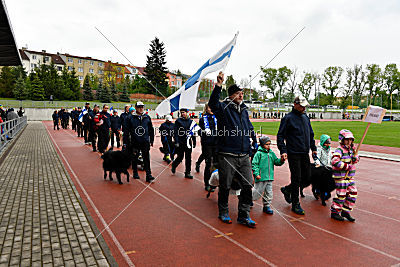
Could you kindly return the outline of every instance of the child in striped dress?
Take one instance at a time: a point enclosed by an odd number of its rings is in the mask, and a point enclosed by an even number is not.
[[[344,218],[354,223],[355,219],[349,214],[354,207],[357,196],[357,191],[354,180],[355,170],[355,165],[353,165],[359,161],[358,155],[355,155],[354,148],[354,137],[351,131],[344,129],[342,129],[339,134],[339,146],[333,154],[331,164],[332,162],[333,176],[336,186],[336,197],[333,199],[331,209],[331,218],[340,221],[344,221]]]

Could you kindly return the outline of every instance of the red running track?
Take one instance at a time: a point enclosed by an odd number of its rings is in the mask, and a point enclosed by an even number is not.
[[[305,189],[306,197],[300,201],[307,214],[301,217],[293,214],[280,193],[279,187],[286,184],[289,180],[288,166],[277,167],[274,185],[274,196],[273,205],[276,211],[272,216],[262,213],[261,202],[257,202],[251,213],[252,218],[258,222],[257,229],[250,229],[235,222],[237,215],[237,201],[235,197],[230,197],[230,214],[235,223],[229,225],[223,224],[217,218],[217,193],[212,194],[209,200],[205,198],[202,173],[196,174],[194,180],[183,179],[183,165],[179,166],[175,175],[171,174],[170,167],[162,161],[159,151],[160,139],[156,138],[155,144],[151,151],[152,170],[157,182],[150,185],[144,182],[145,173],[140,172],[141,179],[118,185],[115,181],[103,180],[102,161],[97,153],[91,152],[91,148],[83,144],[82,138],[77,138],[74,132],[70,130],[53,131],[51,122],[44,122],[58,152],[97,226],[102,231],[108,223],[113,222],[102,234],[116,260],[120,266],[138,265],[193,266],[220,266],[305,265],[390,266],[400,263],[400,183],[398,174],[400,170],[400,163],[363,158],[359,164],[356,179],[359,195],[353,215],[357,219],[356,223],[332,221],[329,217],[329,208],[323,206],[311,196],[310,189]],[[200,148],[196,147],[192,157],[196,160],[200,153]]]

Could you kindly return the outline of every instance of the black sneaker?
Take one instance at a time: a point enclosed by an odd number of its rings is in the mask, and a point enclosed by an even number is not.
[[[305,215],[305,211],[301,208],[300,203],[296,203],[298,204],[294,204],[293,203],[292,208],[291,210],[295,213],[299,215]]]
[[[289,193],[286,188],[287,187],[281,187],[281,189],[280,189],[283,194],[286,201],[286,202],[290,204],[292,202],[291,197],[290,191]]]
[[[341,214],[342,217],[347,219],[348,221],[353,222],[355,221],[355,218],[352,217],[349,212],[346,212],[342,211]]]
[[[198,174],[200,171],[200,164],[196,163],[195,170]]]
[[[151,183],[156,179],[151,175],[147,175],[146,178],[146,182]]]
[[[331,216],[331,218],[336,220],[339,221],[344,221],[344,218],[340,215],[337,213],[333,213],[332,211]]]
[[[185,173],[185,178],[189,179],[193,179],[193,176],[189,173]]]
[[[174,175],[176,172],[176,167],[172,165],[171,171]]]
[[[133,178],[136,179],[140,179],[140,177],[137,172],[134,172],[133,174]]]

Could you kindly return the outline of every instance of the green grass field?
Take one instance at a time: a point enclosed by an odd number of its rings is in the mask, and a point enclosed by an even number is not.
[[[376,145],[394,147],[400,147],[400,122],[382,122],[382,124],[371,124],[364,142],[364,144]],[[327,134],[331,136],[333,141],[338,141],[338,134],[341,129],[347,129],[353,132],[357,143],[359,142],[368,123],[357,121],[317,121],[311,122],[315,135],[315,139],[319,139],[322,134]],[[260,131],[260,126],[263,134],[273,135],[277,135],[280,122],[253,122],[253,125],[256,131]]]

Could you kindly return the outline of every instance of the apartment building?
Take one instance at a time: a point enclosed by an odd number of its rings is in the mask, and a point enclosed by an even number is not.
[[[65,67],[69,71],[75,70],[77,76],[80,82],[81,86],[83,86],[84,78],[88,75],[92,75],[98,77],[100,82],[109,82],[113,81],[118,84],[122,82],[125,77],[135,78],[137,74],[140,78],[145,76],[144,67],[139,67],[106,61],[101,60],[88,57],[77,56],[66,53],[62,54],[57,52],[57,54],[47,53],[45,49],[40,52],[29,50],[23,47],[19,51],[22,61],[23,66],[28,74],[32,72],[42,64],[48,65],[53,64],[60,75]]]
[[[166,75],[167,77],[169,87],[175,89],[175,90],[180,88],[183,85],[182,80],[182,76],[179,76],[173,73],[168,72]]]
[[[76,74],[82,86],[86,75],[93,75],[98,77],[101,82],[103,81],[104,75],[105,62],[101,60],[88,57],[84,57],[71,55],[67,53],[63,54],[60,54],[66,65],[67,71],[71,71],[75,69]]]
[[[65,62],[60,54],[58,52],[57,54],[47,53],[46,50],[42,50],[41,52],[29,50],[23,47],[23,48],[18,50],[21,56],[23,66],[29,75],[35,68],[37,68],[42,64],[44,64],[49,65],[53,63],[60,75],[65,65]]]

